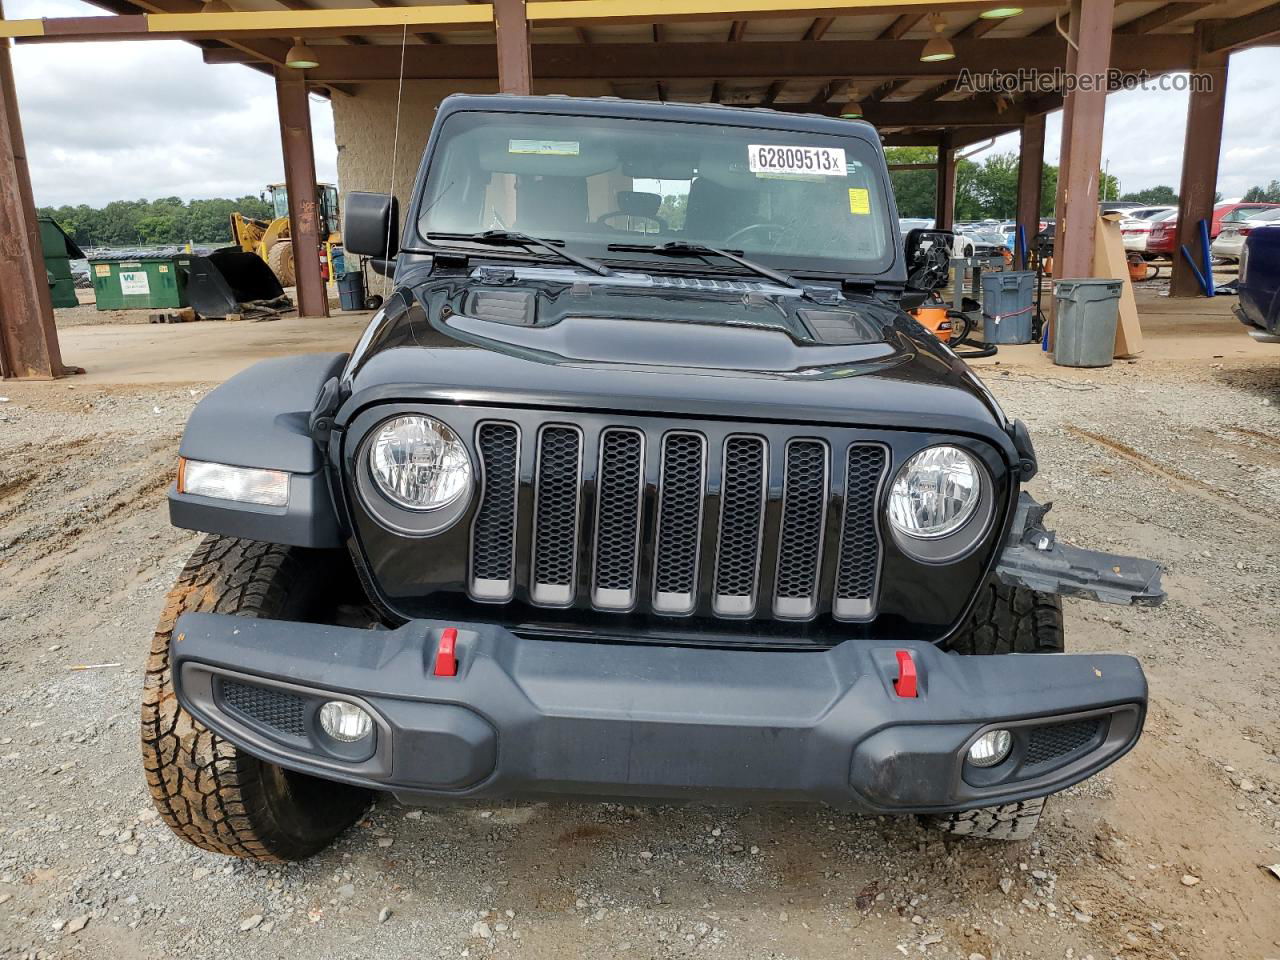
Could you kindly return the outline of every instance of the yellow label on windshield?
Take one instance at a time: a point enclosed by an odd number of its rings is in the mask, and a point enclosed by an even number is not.
[[[865,188],[850,188],[848,191],[849,202],[851,214],[858,215],[870,215],[870,211],[869,190]]]

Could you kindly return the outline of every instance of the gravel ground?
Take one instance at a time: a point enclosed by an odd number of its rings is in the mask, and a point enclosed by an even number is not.
[[[383,800],[333,848],[309,862],[280,867],[226,860],[182,844],[159,823],[144,790],[137,748],[137,709],[145,654],[162,599],[196,538],[168,526],[163,502],[182,422],[208,384],[139,388],[5,383],[0,408],[0,957],[438,957],[1015,958],[1280,958],[1280,881],[1259,867],[1280,862],[1279,618],[1280,354],[1260,349],[1242,361],[1119,365],[1107,371],[1041,373],[997,363],[981,371],[1010,413],[1030,422],[1043,465],[1032,492],[1056,502],[1050,524],[1081,545],[1147,554],[1166,565],[1170,602],[1153,611],[1067,602],[1069,649],[1128,651],[1142,658],[1152,685],[1146,736],[1129,758],[1053,802],[1036,839],[1015,845],[946,841],[910,820],[862,819],[819,808],[636,807],[611,804],[516,804],[415,810]]]

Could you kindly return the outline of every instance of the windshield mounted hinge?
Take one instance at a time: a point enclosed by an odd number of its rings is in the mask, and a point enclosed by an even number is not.
[[[319,392],[309,419],[309,432],[313,440],[322,452],[326,450],[333,428],[335,415],[348,392],[339,377],[335,376],[325,382]]]
[[[841,291],[847,294],[869,295],[875,292],[877,287],[876,281],[867,279],[858,279],[844,278],[841,283]]]

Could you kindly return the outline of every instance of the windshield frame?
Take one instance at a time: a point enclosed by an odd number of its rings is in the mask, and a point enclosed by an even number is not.
[[[546,262],[551,256],[515,248],[484,247],[462,241],[441,242],[428,239],[422,221],[427,207],[427,179],[447,139],[445,130],[451,118],[458,113],[519,114],[526,121],[533,115],[567,118],[656,121],[759,130],[771,134],[806,134],[855,140],[872,155],[865,171],[883,197],[885,248],[879,262],[816,260],[750,250],[744,255],[797,278],[824,280],[857,279],[902,285],[906,279],[896,205],[877,132],[866,122],[720,106],[606,99],[462,94],[449,96],[441,105],[416,177],[409,214],[402,230],[401,252],[428,256],[462,251],[475,260]],[[704,265],[690,259],[606,251],[606,240],[596,249],[574,242],[574,251],[616,268],[665,273],[740,276],[748,272],[731,263]],[[623,234],[609,241],[628,239]]]

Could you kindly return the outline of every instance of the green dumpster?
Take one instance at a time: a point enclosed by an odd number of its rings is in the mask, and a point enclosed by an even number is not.
[[[181,278],[190,268],[190,259],[184,256],[158,256],[130,259],[90,259],[89,264],[98,311],[129,309],[164,308],[179,308],[188,306],[185,285]]]
[[[73,307],[79,304],[70,264],[71,259],[80,259],[84,257],[83,252],[52,218],[40,217],[38,222],[47,278],[51,291],[53,307]]]

